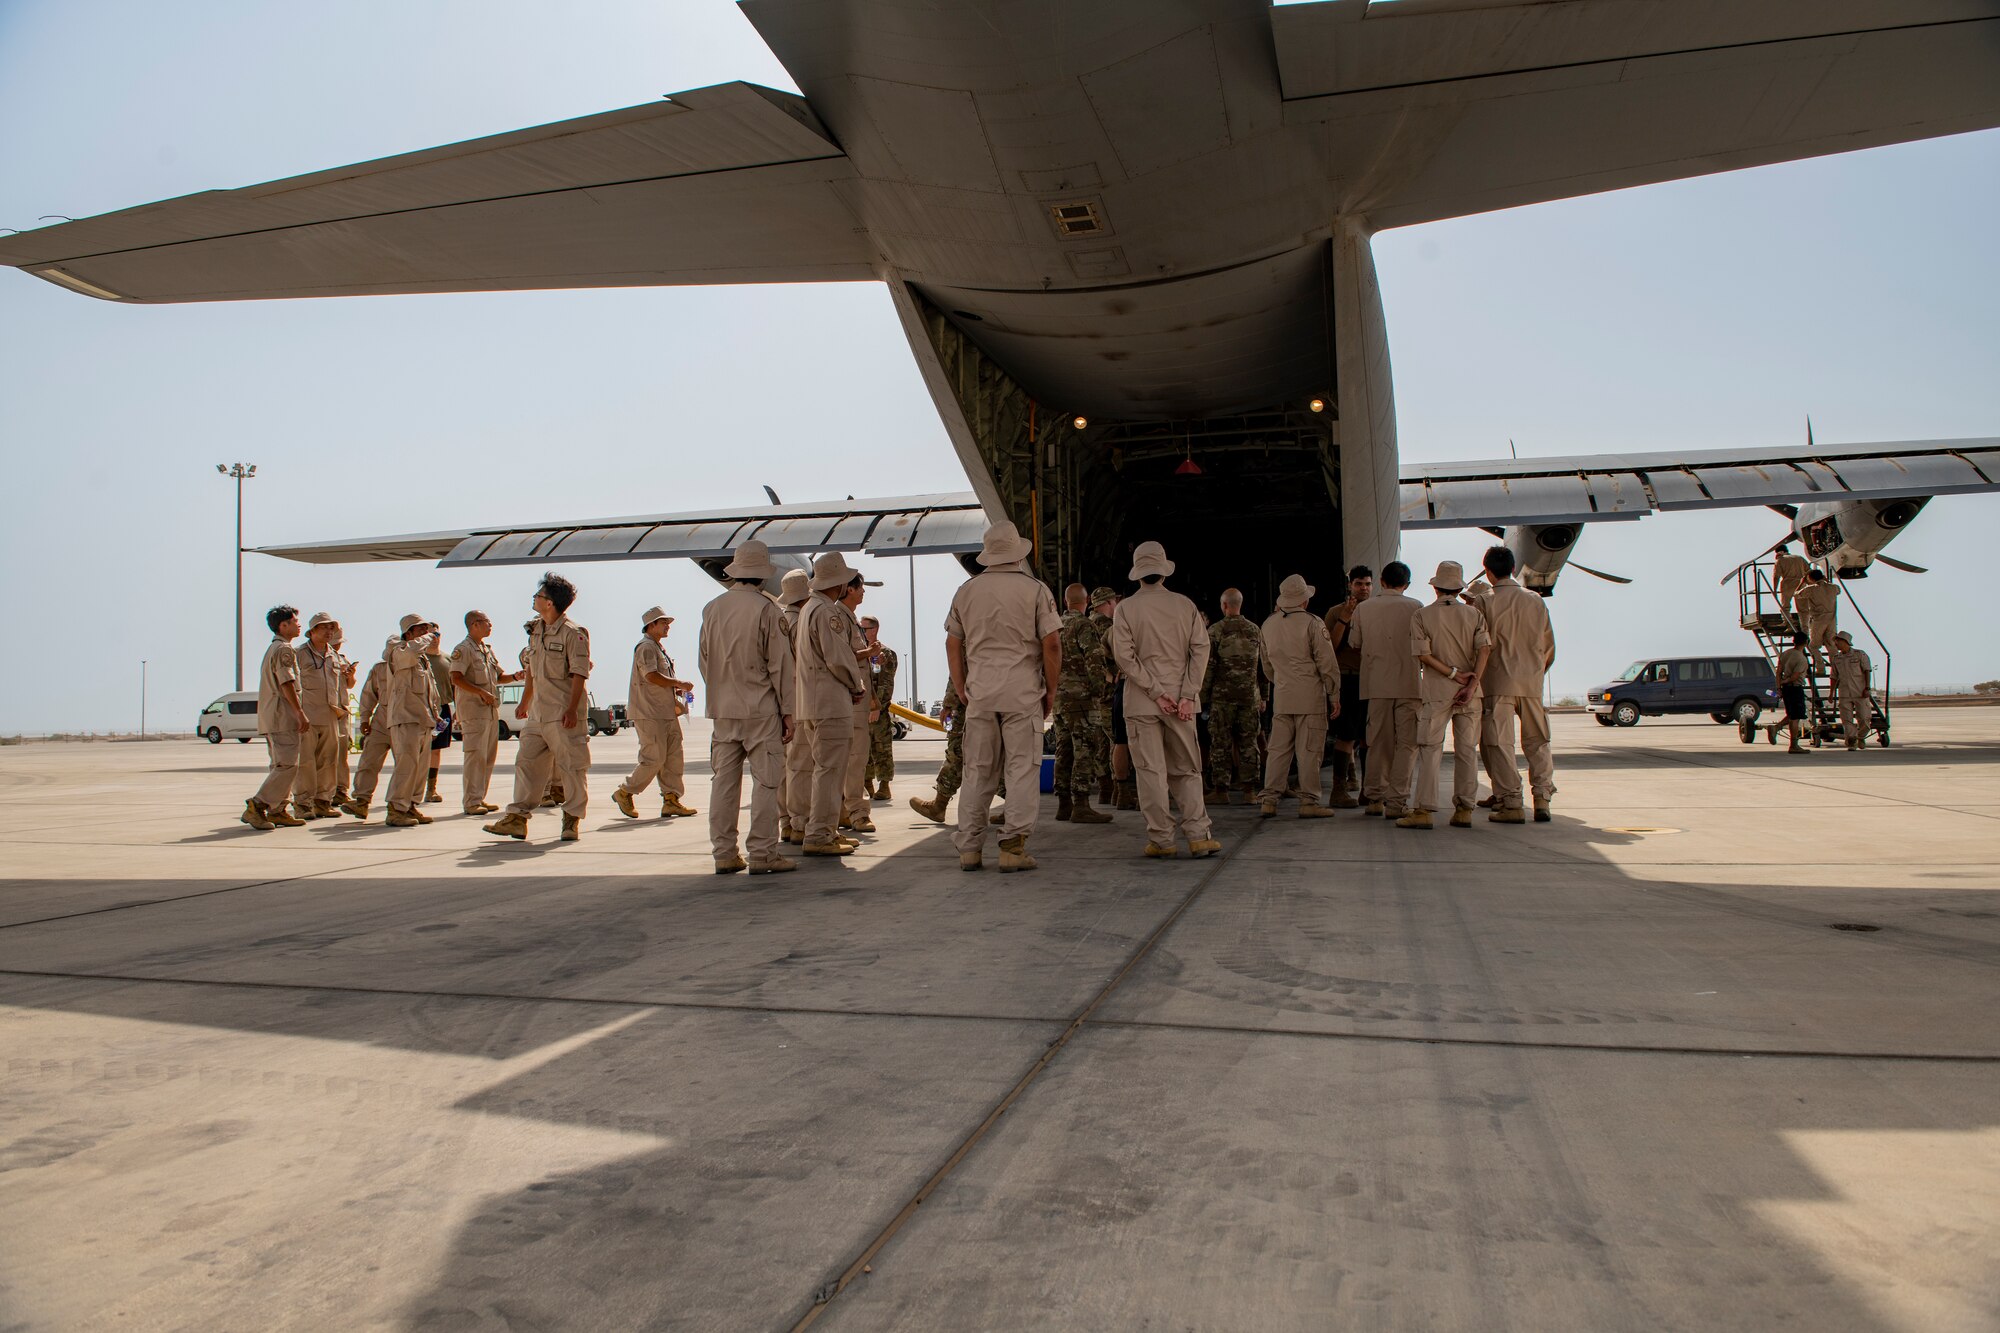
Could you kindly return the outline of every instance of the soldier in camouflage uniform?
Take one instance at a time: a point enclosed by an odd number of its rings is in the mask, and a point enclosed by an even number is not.
[[[1226,801],[1228,789],[1241,789],[1250,800],[1256,798],[1262,775],[1260,739],[1262,702],[1259,684],[1260,635],[1258,627],[1241,614],[1243,597],[1240,591],[1231,587],[1221,595],[1222,618],[1209,628],[1211,650],[1202,697],[1207,706],[1214,767],[1214,785]]]
[[[961,713],[961,701],[947,675],[939,716],[946,729],[946,754],[936,780],[936,793],[930,801],[917,797],[908,798],[910,808],[936,822],[943,823],[949,802],[962,785],[963,733]]]
[[[1086,824],[1110,823],[1112,816],[1091,806],[1092,796],[1109,770],[1111,667],[1109,647],[1110,611],[1116,595],[1108,588],[1098,588],[1086,604],[1082,585],[1072,585],[1066,596],[1073,611],[1063,621],[1060,640],[1063,666],[1056,705],[1057,741],[1054,784],[1058,797],[1057,819]]]
[[[865,617],[860,622],[864,635],[877,652],[870,658],[871,707],[869,731],[870,742],[864,777],[864,790],[874,801],[891,800],[890,780],[894,777],[892,702],[899,658],[894,651],[879,642],[879,622],[873,617]]]

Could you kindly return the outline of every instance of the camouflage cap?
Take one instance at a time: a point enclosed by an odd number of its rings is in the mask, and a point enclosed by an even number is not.
[[[1116,600],[1118,594],[1110,586],[1100,585],[1091,590],[1089,597],[1089,606],[1094,607]]]

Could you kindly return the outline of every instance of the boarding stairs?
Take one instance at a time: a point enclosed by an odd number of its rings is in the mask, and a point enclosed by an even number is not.
[[[1804,631],[1803,617],[1794,617],[1779,601],[1775,579],[1775,560],[1764,556],[1741,567],[1736,575],[1739,598],[1739,624],[1756,638],[1766,659],[1775,665],[1779,655],[1791,645],[1791,635]],[[1888,746],[1892,655],[1853,595],[1850,580],[1832,580],[1845,605],[1838,614],[1838,625],[1855,636],[1858,645],[1869,652],[1875,669],[1870,728],[1882,746]],[[1808,742],[1816,747],[1842,736],[1829,669],[1809,649],[1807,653]],[[1742,739],[1754,740],[1754,731],[1746,730]],[[1859,620],[1859,632],[1851,622]],[[1868,643],[1860,643],[1864,633]]]

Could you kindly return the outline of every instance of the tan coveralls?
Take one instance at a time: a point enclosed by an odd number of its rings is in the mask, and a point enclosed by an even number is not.
[[[1362,796],[1370,803],[1381,803],[1387,816],[1397,817],[1406,812],[1417,740],[1420,688],[1416,664],[1409,652],[1410,622],[1422,605],[1404,593],[1380,590],[1355,608],[1347,639],[1360,653],[1360,692],[1368,707],[1367,757]]]
[[[812,773],[812,751],[803,728],[796,726],[793,740],[785,746],[784,778],[780,792],[781,825],[801,834],[809,816]],[[796,687],[797,651],[797,628],[806,602],[779,608],[791,664],[788,671]]]
[[[336,693],[336,723],[335,800],[346,800],[350,790],[351,762],[354,723],[352,715],[353,693],[353,680],[357,665],[337,649],[331,653],[337,670],[338,686]]]
[[[1422,695],[1412,810],[1437,811],[1443,740],[1449,725],[1454,746],[1453,803],[1456,810],[1473,810],[1478,797],[1479,749],[1483,722],[1481,690],[1477,679],[1465,703],[1453,704],[1459,686],[1456,677],[1422,666],[1420,687]],[[1414,659],[1427,654],[1449,664],[1456,671],[1473,671],[1481,649],[1491,643],[1482,611],[1477,607],[1458,601],[1433,603],[1421,608],[1411,621],[1410,651]]]
[[[331,653],[318,652],[307,637],[295,651],[299,673],[298,688],[301,705],[312,728],[302,736],[302,763],[294,788],[294,803],[330,804],[337,784],[337,749],[339,742],[338,692],[341,678]]]
[[[1807,582],[1810,566],[1806,559],[1794,553],[1786,552],[1775,555],[1773,574],[1779,610],[1796,623],[1795,595]]]
[[[965,693],[958,724],[964,728],[962,789],[954,845],[961,853],[983,849],[992,800],[1003,779],[1007,793],[1000,841],[1032,835],[1039,804],[1043,726],[1049,686],[1044,669],[1042,640],[1059,631],[1061,623],[1051,591],[1020,562],[990,566],[957,589],[944,624],[945,632],[962,642]]]
[[[854,734],[855,693],[866,695],[868,680],[853,648],[861,633],[850,610],[824,592],[815,591],[801,611],[797,634],[794,697],[795,718],[802,732],[797,742],[808,744],[812,765],[803,843],[824,846],[834,842],[843,809],[843,791]]]
[[[1515,757],[1515,731],[1518,718],[1521,750],[1525,753],[1535,803],[1546,804],[1554,791],[1554,770],[1547,717],[1542,701],[1544,676],[1556,653],[1547,607],[1542,598],[1510,579],[1496,580],[1482,604],[1492,648],[1481,684],[1483,693],[1481,753],[1498,809],[1522,809],[1522,785]]]
[[[1340,698],[1341,675],[1332,641],[1321,618],[1302,608],[1275,612],[1259,628],[1264,675],[1272,681],[1272,727],[1267,747],[1262,802],[1276,803],[1283,798],[1292,762],[1297,761],[1299,787],[1306,803],[1318,805],[1321,791],[1319,777],[1332,702]]]
[[[852,704],[852,731],[843,775],[840,823],[868,822],[869,801],[865,791],[867,758],[871,741],[869,715],[873,705],[873,679],[865,658],[857,656],[864,684],[864,696]],[[851,647],[856,654],[868,646],[857,619]]]
[[[478,813],[485,803],[498,751],[498,703],[490,705],[474,691],[454,685],[455,718],[461,731],[463,748],[462,783],[462,810],[468,814]],[[490,645],[469,635],[451,651],[449,670],[497,699],[503,671]]]
[[[389,669],[386,661],[377,661],[371,668],[363,683],[357,706],[359,724],[364,731],[363,746],[354,777],[351,798],[364,808],[369,804],[379,783],[380,774],[390,750],[391,738],[389,703]]]
[[[1850,745],[1862,744],[1872,716],[1867,694],[1873,663],[1861,649],[1850,647],[1848,651],[1835,650],[1831,655],[1831,672],[1836,695],[1837,710],[1845,741]]]
[[[1176,813],[1181,831],[1190,842],[1210,839],[1211,826],[1203,795],[1202,764],[1196,723],[1163,714],[1157,701],[1163,697],[1177,701],[1197,699],[1210,651],[1205,621],[1191,600],[1158,584],[1142,584],[1131,596],[1121,601],[1112,625],[1111,642],[1114,659],[1125,675],[1124,713],[1142,813],[1151,842],[1162,847],[1174,846]]]
[[[1809,584],[1796,593],[1796,603],[1804,617],[1807,648],[1814,660],[1816,672],[1826,671],[1826,656],[1832,653],[1837,626],[1838,591],[1829,580]]]
[[[390,810],[415,813],[425,794],[431,741],[436,734],[439,705],[437,684],[427,656],[435,636],[427,635],[411,641],[393,637],[386,643],[383,661],[389,666],[387,711],[394,768],[386,803]]]
[[[588,679],[592,667],[588,631],[559,614],[551,624],[538,618],[528,624],[527,667],[532,685],[531,724],[523,733],[517,749],[514,794],[507,813],[529,817],[548,789],[552,769],[562,786],[564,814],[580,818],[586,813],[589,754],[587,731],[588,695],[579,700],[573,726],[565,728],[561,721],[569,705],[573,677]]]
[[[268,774],[254,798],[266,809],[279,809],[289,798],[298,779],[301,760],[302,737],[296,716],[279,687],[289,680],[296,688],[299,677],[297,654],[289,641],[273,637],[260,665],[258,695],[258,722],[267,739]]]
[[[771,599],[756,589],[736,584],[703,608],[699,642],[699,666],[704,684],[704,715],[713,720],[711,759],[712,782],[708,814],[713,854],[718,865],[736,857],[743,771],[748,768],[752,780],[750,822],[746,848],[750,862],[767,862],[779,856],[779,791],[785,768],[783,717],[791,712],[795,668],[782,614]]]
[[[637,765],[622,785],[627,793],[636,796],[657,779],[662,796],[679,797],[685,789],[683,741],[678,694],[674,690],[657,685],[648,679],[649,673],[679,680],[673,661],[650,635],[642,635],[634,650],[633,665],[628,691],[627,713],[639,737]]]

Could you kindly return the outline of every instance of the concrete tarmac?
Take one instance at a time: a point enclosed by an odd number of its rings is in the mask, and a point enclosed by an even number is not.
[[[942,756],[933,739],[899,744],[896,797],[857,856],[763,879],[712,875],[705,820],[625,820],[608,798],[633,758],[631,736],[593,742],[592,809],[574,846],[544,811],[525,844],[493,839],[456,811],[457,751],[432,826],[405,831],[341,820],[258,834],[235,819],[262,774],[262,746],[114,743],[0,748],[0,1329],[841,1329],[1618,1329],[1995,1330],[2000,1306],[2000,709],[1902,712],[1892,750],[1793,757],[1698,718],[1613,730],[1558,717],[1556,822],[1409,833],[1352,812],[1315,823],[1218,810],[1219,859],[1146,862],[1136,814],[1101,829],[1057,824],[1045,797],[1032,875],[960,874],[945,831],[908,811]],[[707,812],[706,725],[689,727],[689,803]]]

